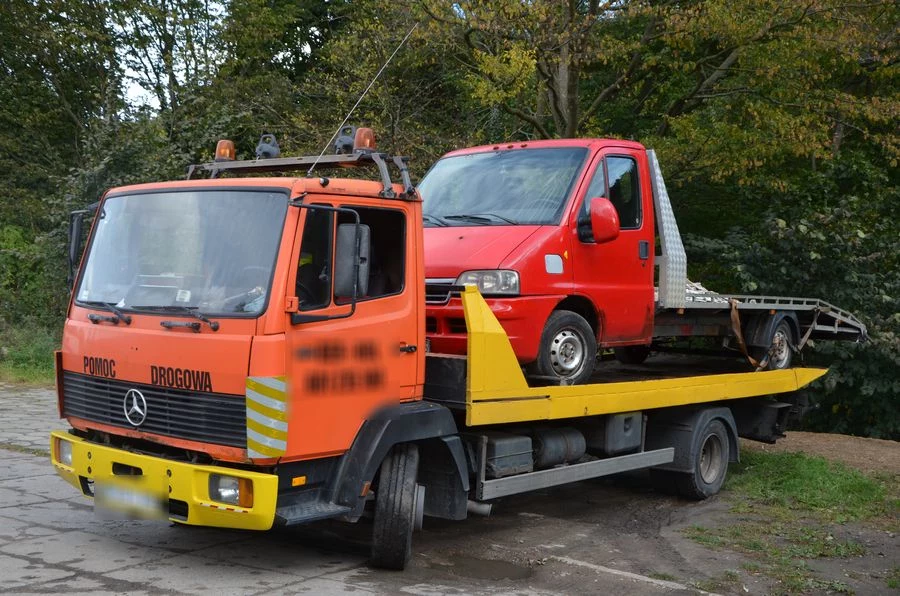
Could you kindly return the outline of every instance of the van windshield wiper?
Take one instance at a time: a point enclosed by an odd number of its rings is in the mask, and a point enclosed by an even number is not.
[[[144,306],[134,306],[133,309],[150,310],[161,312],[165,312],[182,313],[186,315],[191,316],[209,325],[211,331],[217,331],[219,328],[219,323],[210,319],[202,313],[198,311],[198,307],[192,307],[176,305],[148,305]],[[174,326],[168,321],[162,321],[161,325],[168,328]]]
[[[423,213],[422,217],[428,223],[432,223],[439,226],[444,227],[448,226],[447,222],[442,219],[442,218],[435,216]]]
[[[111,322],[117,325],[120,321],[128,325],[132,323],[132,318],[117,307],[113,303],[101,301],[80,301],[80,303],[96,308],[112,312],[114,316],[109,316],[89,314],[88,318],[92,323],[96,324],[102,321]]]
[[[494,221],[499,220],[516,226],[519,222],[503,216],[498,215],[494,213],[479,213],[477,214],[461,214],[444,216],[444,219],[451,220],[458,220],[489,224]]]

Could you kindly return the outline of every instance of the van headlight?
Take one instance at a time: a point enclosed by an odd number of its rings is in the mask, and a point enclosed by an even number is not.
[[[458,286],[471,285],[475,285],[481,294],[486,295],[518,295],[520,292],[520,286],[519,275],[517,271],[509,270],[477,270],[461,273],[454,284]]]

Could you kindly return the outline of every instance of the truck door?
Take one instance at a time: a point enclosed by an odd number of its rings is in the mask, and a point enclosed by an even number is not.
[[[413,398],[417,393],[417,368],[423,346],[418,345],[421,325],[416,307],[419,284],[414,282],[414,244],[416,237],[411,228],[412,220],[405,205],[392,208],[344,205],[338,211],[319,208],[327,205],[315,203],[301,209],[301,225],[298,231],[294,287],[299,301],[298,313],[292,314],[288,332],[288,389],[291,394],[287,454],[311,457],[343,452],[350,447],[362,422],[381,406]],[[353,212],[358,213],[360,225],[367,226],[371,241],[369,254],[367,287],[354,305],[351,296],[335,295],[334,276],[338,225],[355,223]]]
[[[592,165],[593,173],[572,220],[575,286],[577,291],[590,297],[598,307],[602,324],[601,345],[618,345],[648,343],[652,337],[654,300],[653,277],[654,237],[650,179],[643,173],[647,172],[646,156],[637,150],[613,147],[603,150]],[[620,233],[618,238],[610,242],[599,244],[594,243],[590,234],[589,201],[595,197],[607,197],[617,209],[620,222]]]

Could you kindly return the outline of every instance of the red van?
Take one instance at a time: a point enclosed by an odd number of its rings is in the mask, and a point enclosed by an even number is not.
[[[451,152],[439,160],[418,185],[424,204],[426,287],[426,330],[434,352],[466,353],[466,328],[460,299],[451,296],[451,287],[475,283],[508,334],[519,361],[534,375],[575,383],[584,382],[592,373],[599,346],[633,346],[635,356],[648,349],[653,334],[654,294],[654,224],[651,183],[646,149],[637,142],[602,139],[566,139],[476,147]]]

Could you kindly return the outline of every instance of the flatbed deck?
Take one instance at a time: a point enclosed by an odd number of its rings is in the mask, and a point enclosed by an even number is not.
[[[465,411],[466,425],[470,426],[571,418],[713,402],[791,392],[803,387],[826,373],[827,369],[811,368],[750,372],[737,361],[726,359],[711,359],[701,363],[689,357],[666,355],[640,366],[610,364],[599,367],[593,383],[573,386],[530,386],[521,369],[505,332],[478,291],[468,286],[462,295],[468,333],[468,354],[464,356],[430,355],[427,361],[426,399]]]

